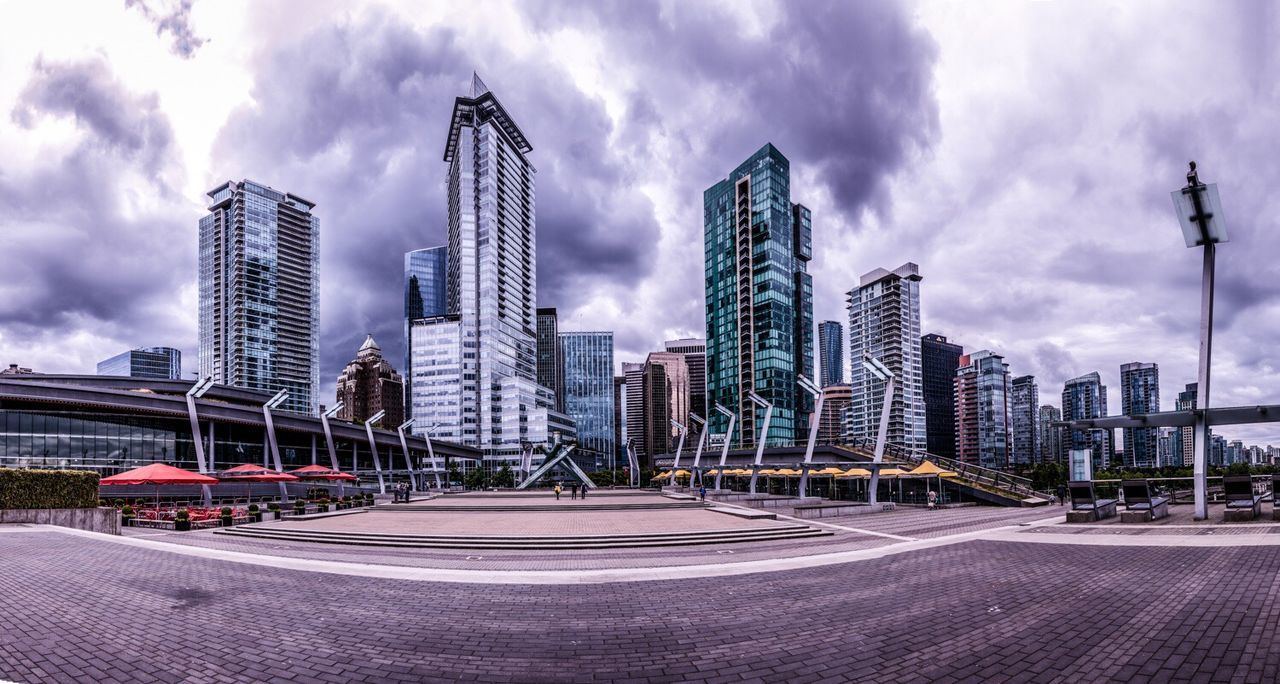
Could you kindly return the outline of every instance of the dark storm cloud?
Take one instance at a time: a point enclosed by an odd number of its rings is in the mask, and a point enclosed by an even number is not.
[[[183,0],[171,1],[161,0],[149,2],[145,0],[125,0],[125,8],[134,8],[156,26],[156,36],[162,36],[167,33],[172,37],[172,52],[180,57],[188,59],[206,42],[203,38],[196,36],[190,22],[190,16],[193,0]]]
[[[537,178],[539,304],[566,307],[589,297],[592,277],[633,282],[647,272],[658,233],[650,201],[632,187],[628,169],[608,153],[611,124],[601,101],[579,91],[562,71],[545,63],[519,60],[492,43],[462,42],[451,29],[418,31],[385,13],[373,12],[366,18],[319,29],[289,47],[267,54],[252,89],[254,104],[232,115],[215,143],[213,167],[219,178],[251,178],[314,200],[321,223],[321,375],[326,384],[353,355],[366,331],[374,334],[389,358],[402,365],[402,267],[404,251],[445,243],[447,219],[443,150],[454,97],[466,94],[471,71],[477,70],[532,141]]]
[[[131,93],[100,59],[64,63],[38,59],[10,115],[17,125],[30,129],[48,117],[73,119],[81,139],[63,155],[46,155],[31,168],[10,168],[0,175],[0,233],[5,236],[5,277],[0,285],[0,325],[20,340],[41,335],[68,337],[87,328],[97,335],[133,337],[128,344],[182,344],[189,340],[150,340],[148,333],[172,333],[173,325],[153,318],[154,308],[173,298],[194,261],[192,240],[171,237],[185,210],[161,175],[173,156],[171,127],[154,94]],[[138,202],[137,192],[146,194],[146,202]]]

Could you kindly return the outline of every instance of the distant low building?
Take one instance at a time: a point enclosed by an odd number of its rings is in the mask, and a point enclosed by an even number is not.
[[[181,378],[181,351],[167,347],[148,347],[127,351],[100,362],[96,366],[96,375],[157,379],[169,379],[176,380]]]
[[[355,359],[348,363],[336,380],[336,399],[344,405],[337,415],[339,419],[354,422],[362,422],[381,411],[387,411],[381,425],[392,430],[404,422],[404,382],[401,376],[382,355],[382,351],[370,334],[359,349]]]
[[[6,369],[0,369],[0,375],[23,375],[34,374],[31,368],[20,367],[18,364],[10,364]]]

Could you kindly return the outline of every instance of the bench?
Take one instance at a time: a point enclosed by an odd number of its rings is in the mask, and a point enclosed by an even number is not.
[[[1226,502],[1224,517],[1224,522],[1247,522],[1255,519],[1260,515],[1262,496],[1255,493],[1251,476],[1245,475],[1223,476],[1224,497]]]
[[[1149,481],[1143,480],[1122,480],[1121,485],[1126,509],[1121,515],[1121,522],[1128,523],[1143,523],[1169,516],[1169,499],[1164,497],[1157,497],[1152,495]]]
[[[1272,492],[1273,514],[1273,520],[1280,520],[1280,499],[1276,495],[1279,490],[1276,486],[1280,485],[1280,472],[1272,475]]]
[[[1116,516],[1117,510],[1117,501],[1113,499],[1098,499],[1096,493],[1094,485],[1091,481],[1073,481],[1068,483],[1068,488],[1071,499],[1071,510],[1066,513],[1068,523],[1093,522]]]

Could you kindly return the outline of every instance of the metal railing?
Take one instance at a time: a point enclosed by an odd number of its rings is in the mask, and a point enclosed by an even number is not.
[[[1054,498],[1054,494],[1034,489],[1029,478],[1010,474],[999,470],[979,466],[921,451],[907,449],[895,444],[885,444],[885,456],[893,460],[918,465],[927,459],[940,467],[955,472],[962,478],[977,484],[1008,492],[1026,498],[1034,497],[1050,500]],[[874,453],[875,439],[854,436],[834,445],[848,449],[857,449],[870,454]]]

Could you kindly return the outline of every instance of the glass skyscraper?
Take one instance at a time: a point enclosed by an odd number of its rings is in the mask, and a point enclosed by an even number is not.
[[[1100,380],[1100,375],[1097,371],[1069,380],[1065,383],[1062,398],[1062,421],[1085,420],[1107,416],[1107,390]],[[1068,429],[1064,435],[1063,442],[1064,462],[1069,462],[1069,452],[1076,450],[1092,450],[1093,468],[1095,473],[1110,466],[1113,456],[1113,434],[1111,429]]]
[[[755,444],[765,412],[748,398],[752,390],[774,406],[766,444],[788,447],[807,436],[808,418],[813,406],[812,397],[798,386],[797,377],[804,374],[815,381],[813,347],[812,280],[807,271],[812,246],[810,210],[791,201],[789,160],[771,144],[767,144],[704,193],[704,227],[707,405],[721,404],[739,413],[737,443],[743,447]],[[729,419],[713,410],[708,417],[712,433],[724,433]]]
[[[290,394],[281,409],[315,415],[318,404],[318,219],[311,214],[315,204],[296,195],[281,192],[249,180],[226,182],[207,193],[211,200],[209,211],[199,222],[199,367],[201,377],[212,377],[216,383],[272,392],[285,389]]]
[[[1010,419],[1010,374],[1002,356],[985,350],[962,356],[954,383],[956,402],[957,458],[963,462],[987,468],[1000,469],[1008,467],[1011,446]]]
[[[1039,456],[1038,442],[1039,438],[1039,401],[1038,386],[1034,376],[1028,375],[1014,378],[1011,385],[1012,395],[1010,403],[1012,440],[1011,464],[1035,464]]]
[[[447,312],[447,245],[415,250],[404,254],[404,367],[406,374],[411,374],[413,321],[420,319],[444,316]],[[406,379],[404,386],[404,416],[412,416],[412,382]]]
[[[838,321],[822,321],[818,327],[819,353],[821,378],[820,387],[826,387],[843,383],[844,371],[843,357],[844,351],[843,329]]]
[[[926,448],[928,453],[944,457],[955,457],[956,435],[954,382],[963,352],[962,345],[949,342],[947,337],[931,332],[921,337],[922,389],[926,414]]]
[[[553,308],[537,308],[536,313],[537,318],[536,325],[536,376],[537,382],[555,393],[555,406],[557,411],[564,411],[564,376],[563,359],[559,345],[557,309]]]
[[[181,380],[181,354],[179,350],[167,347],[149,347],[127,351],[100,362],[96,366],[96,375],[111,376],[125,376],[137,378]]]
[[[576,422],[578,450],[583,456],[594,457],[595,466],[612,469],[616,453],[615,430],[613,332],[560,332],[558,336],[563,363],[564,411]]]
[[[437,386],[446,381],[445,375],[422,377],[416,359],[442,358],[440,351],[459,349],[459,366],[450,382],[458,383],[457,416],[440,416],[440,431],[450,431],[464,444],[482,448],[487,468],[518,463],[523,442],[538,444],[548,441],[548,410],[554,410],[554,389],[540,386],[536,380],[536,271],[535,170],[526,156],[533,148],[509,114],[478,77],[473,76],[470,96],[456,97],[442,159],[448,164],[448,247],[445,315],[413,326],[412,375],[415,420],[420,401],[418,383],[428,381]],[[433,424],[427,420],[415,422],[414,431],[426,432]],[[419,332],[441,349],[427,349],[428,343],[417,339]],[[432,325],[444,326],[444,331],[425,332]]]
[[[1128,416],[1159,412],[1160,408],[1159,385],[1159,371],[1157,363],[1133,363],[1120,365],[1122,413]],[[1123,448],[1125,463],[1128,467],[1151,468],[1159,467],[1158,446],[1158,431],[1156,427],[1123,428]]]
[[[917,264],[908,262],[891,272],[880,267],[862,276],[857,287],[848,293],[851,384],[853,388],[852,401],[846,416],[847,436],[876,439],[884,393],[884,383],[866,370],[862,362],[864,356],[876,358],[895,375],[887,438],[888,443],[912,450],[925,450],[927,443],[925,404],[923,392],[920,323],[920,277]]]

